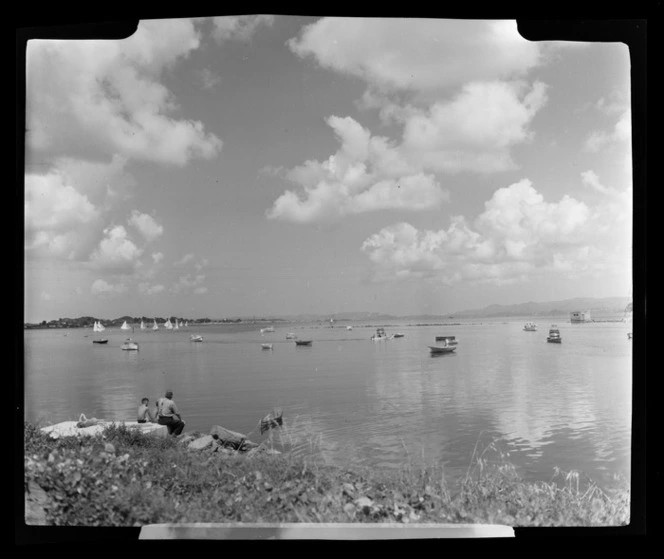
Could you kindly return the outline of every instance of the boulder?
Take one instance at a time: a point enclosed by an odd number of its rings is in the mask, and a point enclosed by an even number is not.
[[[188,450],[202,450],[214,444],[214,438],[210,435],[206,435],[201,437],[190,442],[187,446]]]
[[[246,439],[246,435],[232,431],[220,426],[215,426],[211,428],[210,434],[220,446],[235,449],[233,450],[247,451],[258,446],[258,444]]]

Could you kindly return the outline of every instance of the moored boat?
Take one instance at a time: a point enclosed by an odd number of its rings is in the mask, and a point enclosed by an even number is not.
[[[193,335],[193,333],[190,337],[190,341],[193,342],[201,342],[203,341],[203,337],[200,335]]]
[[[386,333],[384,329],[385,328],[377,328],[376,332],[371,338],[371,340],[376,341],[388,340],[390,338]]]
[[[349,331],[353,330],[353,327],[349,325],[350,326],[348,326],[345,328]]]
[[[432,354],[440,354],[451,353],[455,351],[456,347],[454,346],[444,345],[446,346],[428,346]]]
[[[155,319],[153,323],[152,331],[153,330],[155,331],[159,329]]]
[[[134,351],[138,351],[139,347],[137,343],[132,341],[129,337],[122,345],[121,348],[123,350]]]
[[[312,344],[312,340],[295,340],[296,347],[297,346],[311,346]]]
[[[561,343],[562,339],[558,328],[556,324],[552,325],[549,331],[549,334],[547,338],[547,342],[552,343]]]
[[[526,331],[535,331],[537,330],[537,326],[535,323],[531,322],[527,322],[524,326],[523,330]]]
[[[124,321],[121,327],[122,330],[129,330],[132,328],[126,323],[128,322]]]
[[[93,340],[93,343],[96,344],[106,344],[108,343],[108,339],[96,339],[98,340]]]
[[[295,339],[298,337],[293,333],[289,333],[286,335],[286,339]]]
[[[453,346],[458,345],[458,343],[455,336],[435,336],[435,341],[439,342],[443,342],[448,346]]]
[[[273,344],[261,344],[262,349],[265,350],[272,350],[273,348]]]
[[[401,333],[395,333],[393,337],[396,338],[401,338],[405,336],[405,334]]]
[[[260,332],[261,334],[266,333],[270,333],[275,332],[275,329],[272,327],[268,327],[266,328],[260,329]]]

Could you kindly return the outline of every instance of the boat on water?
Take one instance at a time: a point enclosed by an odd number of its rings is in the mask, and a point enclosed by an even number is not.
[[[168,318],[164,325],[165,328],[171,330],[173,329],[173,325],[170,320],[170,318]]]
[[[101,322],[100,321],[96,321],[94,324],[93,329],[94,332],[101,332],[105,330],[105,328]]]
[[[445,345],[443,346],[428,346],[430,350],[431,354],[442,354],[451,353],[455,351],[456,350],[456,346]]]
[[[141,320],[140,328],[141,330],[145,330],[146,328],[146,326],[143,320]]]
[[[93,340],[93,344],[106,344],[108,343],[108,339],[96,339],[98,340]]]
[[[402,338],[406,335],[402,333],[395,333],[393,337],[396,338]]]
[[[180,329],[179,328],[178,320],[177,319],[175,320],[174,329],[176,330]]]
[[[295,340],[296,347],[297,346],[311,346],[312,344],[312,340]]]
[[[129,330],[132,328],[126,323],[128,322],[124,321],[121,327],[122,330]]]
[[[203,337],[200,335],[193,335],[193,333],[190,337],[190,341],[193,342],[201,342],[203,341]]]
[[[523,329],[525,331],[535,331],[537,330],[537,326],[536,323],[532,322],[526,322]]]
[[[376,333],[370,339],[374,341],[378,341],[387,340],[391,337],[387,335],[384,329],[385,328],[377,328]]]
[[[261,344],[262,349],[265,350],[272,350],[273,348],[273,344],[269,343],[271,344]]]
[[[136,342],[133,342],[130,338],[126,338],[128,339],[122,344],[121,349],[124,350],[132,351],[136,351],[140,348]]]
[[[349,325],[350,326],[348,326],[345,328],[349,331],[352,331],[353,329],[353,327]]]
[[[286,335],[286,339],[295,339],[298,337],[293,333],[289,333]]]
[[[275,329],[272,327],[268,327],[260,330],[260,334],[267,333],[275,332]]]
[[[185,321],[185,323],[184,327],[187,328],[188,326],[188,321]]]
[[[556,324],[552,325],[549,331],[549,334],[547,338],[547,342],[552,343],[561,343],[562,339],[558,328]]]
[[[444,342],[446,346],[454,346],[458,345],[458,343],[455,336],[436,336],[435,339],[436,342]]]

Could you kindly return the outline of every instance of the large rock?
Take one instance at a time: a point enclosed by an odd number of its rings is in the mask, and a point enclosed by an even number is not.
[[[209,434],[215,439],[217,443],[223,447],[229,447],[236,450],[245,451],[249,450],[258,446],[258,444],[246,439],[246,435],[237,432],[231,431],[221,426],[213,426]]]
[[[202,450],[207,448],[213,445],[215,440],[212,435],[206,435],[197,439],[196,439],[188,444],[187,448],[190,450]]]
[[[48,434],[52,438],[56,439],[60,437],[81,436],[93,436],[102,434],[106,428],[113,425],[118,426],[123,425],[127,428],[139,431],[143,433],[161,437],[168,437],[168,432],[167,427],[154,423],[148,423],[140,424],[137,422],[124,422],[102,421],[92,426],[79,428],[76,421],[67,421],[42,428],[41,431]]]

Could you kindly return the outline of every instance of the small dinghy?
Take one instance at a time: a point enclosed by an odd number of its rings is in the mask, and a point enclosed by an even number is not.
[[[295,342],[296,346],[311,346],[312,344],[312,340],[296,340]]]
[[[134,342],[130,339],[129,338],[122,344],[121,348],[122,350],[133,351],[137,351],[139,348],[138,344]]]
[[[442,354],[451,353],[455,351],[456,347],[454,346],[428,346],[431,352],[431,354]]]
[[[98,340],[93,340],[93,343],[96,344],[106,344],[108,343],[108,339],[96,339]]]
[[[261,344],[262,349],[265,350],[272,350],[273,348],[273,344]]]
[[[200,335],[191,335],[190,337],[190,341],[193,342],[201,342],[203,341],[203,337]]]

